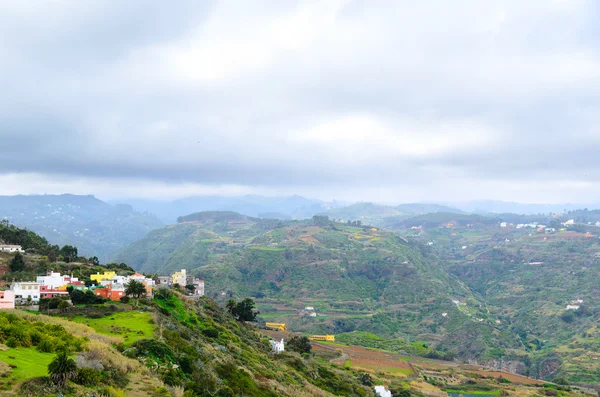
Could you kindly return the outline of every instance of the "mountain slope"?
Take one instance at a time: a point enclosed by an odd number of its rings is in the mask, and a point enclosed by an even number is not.
[[[89,256],[96,255],[103,261],[107,260],[113,252],[125,245],[146,235],[149,231],[162,226],[161,222],[151,214],[137,212],[127,205],[112,206],[92,196],[66,195],[0,196],[0,218],[6,219],[18,226],[27,228],[43,236],[55,244],[64,245],[74,245],[78,247],[80,255]]]
[[[223,217],[222,213],[201,213],[182,219],[193,219],[152,232],[145,238],[129,246],[115,258],[146,272],[168,273],[179,268],[186,268],[207,280],[207,294],[221,300],[229,295],[241,297],[252,295],[258,297],[261,308],[268,317],[287,321],[294,329],[318,332],[342,332],[361,330],[383,335],[425,340],[441,349],[467,355],[484,354],[502,341],[509,346],[519,346],[519,341],[496,330],[490,321],[478,322],[469,316],[486,316],[468,289],[427,257],[427,248],[400,238],[391,232],[365,227],[352,227],[319,217],[306,221],[272,221],[246,217]],[[297,313],[306,305],[316,306],[326,317],[310,319]],[[468,315],[457,307],[451,300],[469,301],[471,305]],[[452,313],[447,318],[441,313]]]

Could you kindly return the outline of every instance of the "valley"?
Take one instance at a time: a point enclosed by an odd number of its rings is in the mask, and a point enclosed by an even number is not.
[[[582,385],[596,384],[600,375],[596,352],[599,335],[595,324],[600,308],[596,292],[598,239],[591,225],[548,232],[534,228],[500,227],[503,218],[441,212],[408,217],[399,222],[397,216],[380,218],[376,223],[390,225],[391,230],[352,221],[339,222],[320,215],[304,221],[286,221],[253,218],[233,213],[208,213],[180,217],[180,223],[156,231],[122,251],[116,260],[130,263],[148,273],[184,267],[208,281],[207,294],[223,304],[230,297],[253,296],[260,310],[259,321],[285,322],[291,330],[313,334],[336,334],[341,341],[348,335],[353,344],[365,346],[384,345],[399,353],[448,358],[543,379],[565,378]],[[584,301],[577,310],[566,310],[576,300]],[[547,224],[552,220],[544,216],[538,220]]]

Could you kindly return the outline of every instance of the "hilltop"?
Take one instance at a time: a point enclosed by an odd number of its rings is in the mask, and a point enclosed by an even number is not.
[[[43,236],[56,244],[77,246],[81,254],[87,256],[97,256],[104,262],[117,250],[127,244],[145,236],[148,232],[164,225],[156,217],[148,213],[134,211],[132,207],[127,205],[110,205],[92,196],[85,196],[66,194],[58,195],[0,196],[0,218],[5,219],[20,227],[25,227]]]

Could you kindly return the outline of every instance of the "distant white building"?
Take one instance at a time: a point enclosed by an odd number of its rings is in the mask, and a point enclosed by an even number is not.
[[[29,296],[33,302],[39,302],[40,296],[40,283],[36,282],[13,282],[11,285],[10,290],[14,292],[16,302],[24,302],[28,300]]]
[[[8,252],[12,253],[17,252],[24,252],[24,251],[20,245],[0,245],[0,251],[4,252]]]
[[[566,310],[577,310],[581,307],[578,305],[567,305],[566,308]]]
[[[50,289],[58,289],[69,284],[75,284],[79,283],[79,279],[75,277],[72,277],[68,275],[62,275],[58,272],[49,272],[44,276],[36,276],[36,282],[49,288]]]
[[[380,397],[392,397],[392,393],[391,392],[388,388],[387,386],[375,386],[374,389],[376,395]]]
[[[574,300],[573,299],[572,303],[577,304],[582,304],[584,301],[582,299],[578,298]]]
[[[278,342],[274,340],[270,340],[271,347],[274,353],[278,354],[279,353],[284,352],[284,339],[282,338],[280,342]]]
[[[310,311],[314,311],[314,307],[310,306],[306,306],[305,309],[305,310]]]
[[[507,226],[507,222],[501,222],[500,225],[501,228],[506,228]]]
[[[564,226],[573,225],[574,225],[575,222],[574,219],[570,219],[563,223]]]

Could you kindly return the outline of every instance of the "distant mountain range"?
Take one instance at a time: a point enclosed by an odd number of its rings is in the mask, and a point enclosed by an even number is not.
[[[528,214],[536,214],[561,213],[585,208],[592,209],[600,209],[600,203],[583,203],[576,204],[568,203],[548,204],[511,202],[495,200],[479,200],[460,203],[455,203],[449,204],[465,212],[478,213],[505,213]]]
[[[234,211],[249,216],[261,218],[290,219],[304,219],[309,218],[316,214],[346,205],[346,203],[336,201],[328,202],[303,197],[297,195],[285,197],[269,197],[254,195],[228,197],[224,196],[200,196],[188,197],[170,201],[165,201],[138,199],[111,201],[113,204],[126,203],[138,210],[150,212],[154,214],[165,223],[175,223],[179,216],[202,211]]]
[[[0,219],[6,219],[16,226],[25,227],[41,235],[56,244],[63,245],[74,245],[78,247],[80,255],[87,256],[97,255],[101,261],[105,261],[118,249],[145,236],[150,231],[164,225],[156,216],[148,213],[135,211],[130,205],[111,205],[92,196],[64,194],[65,195],[36,195],[0,196]]]

